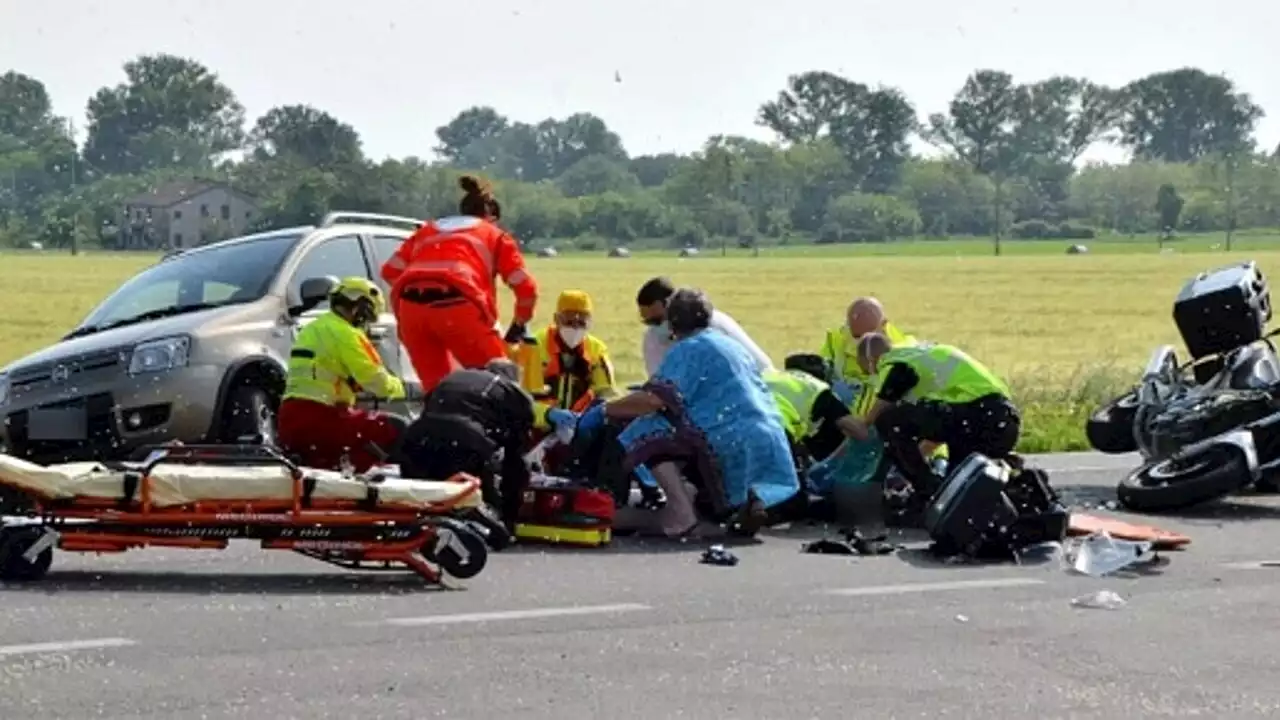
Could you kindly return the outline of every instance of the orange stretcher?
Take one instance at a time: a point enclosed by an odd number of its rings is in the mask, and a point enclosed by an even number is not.
[[[357,477],[300,467],[268,446],[193,446],[155,447],[142,463],[76,463],[45,467],[0,454],[0,488],[24,500],[21,517],[11,508],[0,520],[0,580],[37,581],[49,571],[54,548],[69,552],[114,553],[145,547],[225,549],[232,539],[256,540],[264,549],[287,550],[350,570],[409,570],[430,583],[441,583],[445,575],[466,580],[483,570],[488,557],[487,528],[480,513],[480,481],[462,473],[442,482],[427,482],[388,477]]]

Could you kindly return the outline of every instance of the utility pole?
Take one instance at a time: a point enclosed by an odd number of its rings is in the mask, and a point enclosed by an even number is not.
[[[77,178],[78,146],[76,140],[74,122],[73,118],[68,117],[67,121],[69,137],[72,143],[70,163],[70,184],[73,203],[78,202],[75,198],[77,186]],[[79,205],[74,203],[73,208],[71,244],[70,251],[73,256],[78,255],[79,231]]]

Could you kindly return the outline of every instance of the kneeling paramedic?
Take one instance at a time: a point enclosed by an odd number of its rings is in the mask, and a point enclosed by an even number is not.
[[[852,414],[846,404],[839,399],[824,380],[828,366],[820,356],[812,354],[793,354],[785,359],[784,370],[766,370],[761,376],[772,394],[782,416],[784,426],[798,460],[805,456],[819,462],[831,455],[846,439],[839,427],[840,420]]]
[[[543,432],[572,426],[576,419],[572,412],[585,410],[592,401],[617,396],[614,370],[606,344],[591,332],[593,306],[590,296],[582,291],[568,290],[559,295],[553,322],[524,341],[529,352],[522,364],[523,386],[539,401],[536,410],[536,429]]]
[[[409,355],[424,391],[430,390],[445,376],[457,367],[481,368],[491,361],[507,359],[507,344],[522,339],[536,308],[537,284],[527,270],[517,241],[495,223],[502,217],[500,205],[475,177],[465,176],[459,181],[466,194],[459,206],[459,215],[428,222],[406,240],[382,267],[381,276],[391,287],[391,306],[397,318],[400,338]],[[515,294],[514,318],[504,338],[499,332],[495,278],[499,275]]]
[[[405,432],[400,451],[401,475],[408,478],[446,480],[460,471],[481,479],[484,499],[489,506],[498,510],[504,527],[512,534],[530,477],[523,455],[534,421],[534,400],[519,384],[517,366],[507,361],[495,361],[484,369],[461,369],[447,375],[425,398],[422,413]]]
[[[593,309],[591,296],[579,290],[566,290],[558,297],[554,322],[526,340],[526,354],[522,370],[524,386],[538,402],[535,406],[535,435],[542,435],[553,430],[562,435],[570,434],[577,422],[575,413],[585,411],[592,403],[607,400],[618,395],[613,367],[606,344],[590,332]],[[622,453],[614,431],[609,438],[584,437],[562,450],[556,448],[547,454],[553,465],[564,465],[548,471],[554,474],[587,478],[613,487],[627,476],[621,471]],[[602,470],[607,477],[599,477]]]
[[[884,334],[872,333],[859,340],[857,360],[864,370],[877,376],[879,387],[876,401],[864,417],[844,421],[846,432],[856,439],[866,439],[872,425],[884,442],[887,454],[911,484],[917,502],[927,502],[942,481],[919,451],[922,440],[946,444],[957,464],[974,452],[996,459],[1008,458],[1016,445],[1021,427],[1020,413],[1011,401],[1008,384],[982,364],[954,346],[927,343],[895,348]]]
[[[383,460],[378,452],[391,454],[407,422],[398,416],[355,408],[357,393],[366,392],[392,401],[406,397],[403,382],[388,371],[365,332],[368,326],[385,309],[381,293],[369,279],[354,277],[341,280],[329,297],[330,310],[301,329],[291,350],[286,385],[278,416],[279,443],[286,452],[298,455],[305,466],[338,470],[345,454],[356,472],[363,472]]]

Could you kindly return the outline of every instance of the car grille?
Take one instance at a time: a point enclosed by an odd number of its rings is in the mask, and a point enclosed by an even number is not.
[[[8,433],[8,454],[42,464],[108,459],[120,453],[120,439],[116,431],[113,417],[114,399],[110,393],[101,393],[40,406],[47,408],[83,405],[87,412],[87,439],[83,441],[32,441],[27,437],[28,413],[25,409],[11,414],[6,418]]]
[[[41,385],[54,384],[71,384],[79,382],[87,382],[108,373],[113,375],[118,372],[117,368],[127,360],[128,354],[125,349],[113,349],[70,358],[60,362],[44,364],[20,369],[12,373],[10,380],[13,393],[18,393],[27,391]]]

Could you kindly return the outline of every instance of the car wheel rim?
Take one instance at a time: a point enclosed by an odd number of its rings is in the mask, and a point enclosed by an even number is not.
[[[264,445],[275,445],[275,433],[276,429],[274,415],[270,408],[263,406],[258,413],[258,434],[262,437]]]

